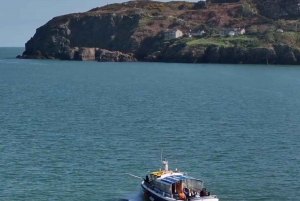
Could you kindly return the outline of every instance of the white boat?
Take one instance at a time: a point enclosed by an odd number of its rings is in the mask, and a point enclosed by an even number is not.
[[[210,192],[204,188],[204,183],[202,180],[198,179],[188,176],[183,172],[177,170],[177,169],[173,171],[168,169],[168,161],[166,160],[162,161],[164,166],[164,170],[155,171],[146,176],[146,180],[145,178],[141,185],[144,192],[144,197],[152,201],[180,201],[184,200],[189,201],[219,201],[216,195],[210,195]]]

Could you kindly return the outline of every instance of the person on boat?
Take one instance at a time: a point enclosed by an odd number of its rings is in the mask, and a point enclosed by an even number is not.
[[[207,188],[203,188],[200,193],[201,198],[203,196],[209,196],[210,194],[210,192],[205,189]]]
[[[148,176],[147,174],[145,181],[147,183],[151,182],[150,181]]]
[[[182,190],[179,194],[179,198],[182,200],[186,200],[186,196],[184,192]]]
[[[183,190],[185,195],[187,196],[185,197],[189,197],[189,193],[190,193],[188,188],[184,188],[184,190]]]
[[[206,196],[206,190],[207,189],[203,188],[200,193],[200,195],[201,197]]]

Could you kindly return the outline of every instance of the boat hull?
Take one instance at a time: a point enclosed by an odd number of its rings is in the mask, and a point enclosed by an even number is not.
[[[150,188],[143,182],[142,182],[141,186],[143,190],[144,194],[145,197],[147,201],[149,200],[150,201],[184,201],[182,200],[181,200],[165,196],[164,196],[161,194],[156,192]],[[191,201],[219,201],[219,199],[215,196],[206,196],[202,197],[195,197],[189,198],[186,200]]]
[[[176,199],[172,198],[162,197],[164,196],[160,195],[157,193],[149,189],[146,185],[142,183],[141,187],[142,187],[144,194],[144,196],[147,200],[152,201],[176,201]]]

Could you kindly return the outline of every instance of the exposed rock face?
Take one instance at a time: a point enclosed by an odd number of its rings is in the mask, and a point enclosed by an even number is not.
[[[23,58],[49,59],[53,58],[64,59],[72,59],[74,52],[74,47],[95,47],[126,52],[134,52],[138,47],[138,43],[135,38],[131,37],[133,28],[138,26],[139,21],[141,17],[139,14],[125,15],[118,15],[108,14],[89,16],[73,14],[74,15],[69,15],[55,18],[43,26],[37,29],[36,34],[25,44],[26,50],[23,54]],[[75,58],[81,60],[91,60],[90,56],[93,57],[93,50],[83,49],[78,49],[84,56],[80,58],[81,53]]]
[[[300,63],[300,61],[298,61],[294,53],[294,51],[297,52],[300,50],[296,50],[291,47],[287,45],[275,45],[274,47],[275,51],[278,56],[278,63],[283,64],[295,64]]]
[[[287,19],[295,19],[300,17],[300,0],[275,0],[277,1],[271,0],[258,0],[258,7],[260,11],[261,14],[270,18],[274,19],[278,19],[282,18]]]
[[[70,59],[84,61],[91,61],[96,60],[96,52],[99,50],[96,48],[75,48],[71,50],[70,58],[67,59]]]
[[[102,49],[97,51],[97,60],[100,62],[134,62],[138,61],[134,58],[133,54],[125,54],[121,52],[115,51],[114,52]]]
[[[71,60],[90,61],[109,62],[125,62],[125,61],[129,62],[133,62],[137,61],[133,54],[131,53],[128,54],[117,51],[109,51],[104,49],[94,48],[88,48],[84,47],[86,48],[75,48],[71,49],[69,56],[71,56],[67,59]]]
[[[207,3],[204,1],[199,1],[195,4],[194,9],[203,9],[207,8]]]
[[[278,54],[277,56],[273,49],[263,48],[253,48],[255,49],[251,49],[247,52],[245,60],[243,63],[256,64],[277,64],[279,60],[278,59]]]
[[[273,49],[265,48],[260,48],[244,49],[240,47],[227,47],[212,45],[207,46],[199,46],[196,48],[187,47],[169,46],[166,50],[162,51],[155,52],[149,55],[145,59],[146,61],[167,62],[197,63],[217,63],[240,64],[300,64],[300,51],[289,46],[285,45],[275,45]]]

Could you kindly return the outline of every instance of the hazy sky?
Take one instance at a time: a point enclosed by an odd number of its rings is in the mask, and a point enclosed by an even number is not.
[[[96,7],[99,7],[107,4],[124,2],[129,0],[0,0],[0,47],[24,47],[26,42],[33,36],[37,28],[43,25],[54,17],[61,15],[78,12],[84,12]],[[198,0],[193,0],[194,3]],[[160,0],[165,2],[166,0]]]

